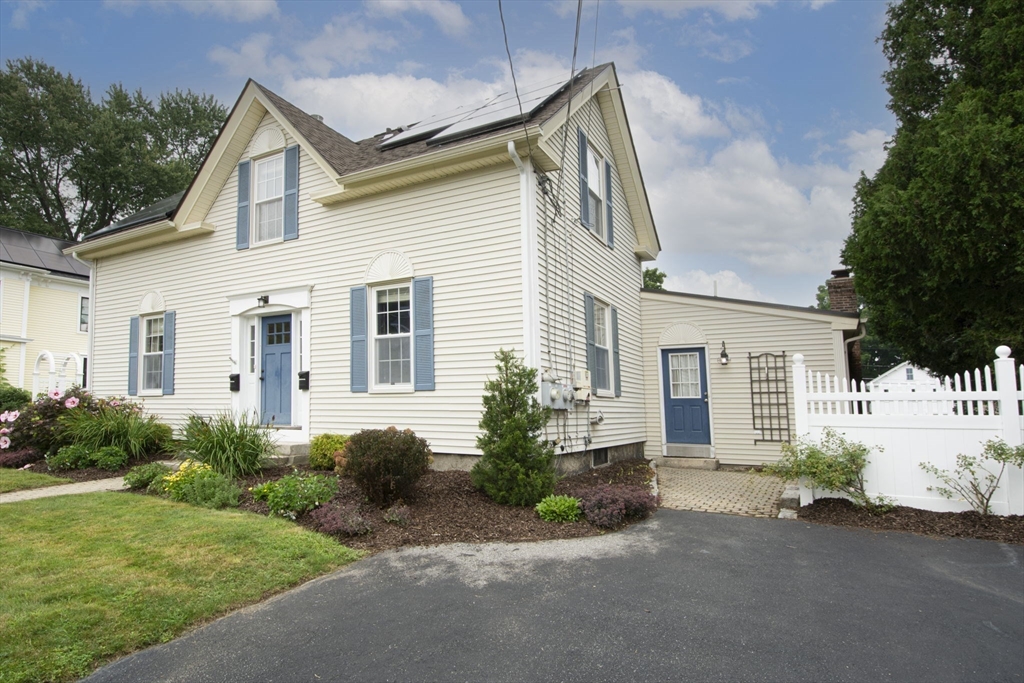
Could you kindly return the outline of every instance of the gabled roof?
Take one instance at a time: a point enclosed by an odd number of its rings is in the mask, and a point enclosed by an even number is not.
[[[90,276],[90,268],[66,254],[62,251],[74,246],[75,242],[67,241],[6,227],[0,226],[0,261],[10,264],[49,271],[53,274],[87,280]]]
[[[637,254],[644,260],[654,259],[660,248],[613,65],[605,64],[580,72],[529,114],[441,143],[425,139],[382,149],[381,143],[389,134],[383,133],[356,143],[250,78],[236,102],[198,173],[181,197],[171,197],[90,235],[79,249],[85,255],[111,254],[212,231],[215,227],[205,222],[208,212],[263,117],[269,112],[337,186],[310,198],[326,206],[490,164],[509,162],[510,142],[521,156],[531,148],[535,165],[546,172],[559,168],[559,156],[552,147],[563,138],[555,133],[565,120],[593,97],[598,100],[611,137],[625,159],[617,158],[638,240]]]

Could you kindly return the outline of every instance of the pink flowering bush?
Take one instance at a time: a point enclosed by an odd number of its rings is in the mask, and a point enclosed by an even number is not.
[[[45,395],[40,395],[37,399],[22,410],[6,411],[0,414],[0,420],[7,431],[0,439],[0,449],[14,448],[21,449],[30,448],[42,454],[54,453],[61,447],[71,443],[61,418],[71,411],[93,411],[98,409],[99,403],[83,388],[75,386],[64,392],[54,390]]]

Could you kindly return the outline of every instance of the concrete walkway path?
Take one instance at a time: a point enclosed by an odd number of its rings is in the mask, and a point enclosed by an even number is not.
[[[16,491],[0,494],[0,504],[9,503],[56,496],[120,490],[124,488],[124,480],[122,476],[104,479],[40,488]]]
[[[779,499],[785,488],[785,482],[780,479],[744,472],[676,468],[662,465],[657,471],[659,492],[662,498],[662,507],[680,510],[688,510],[758,517],[777,517],[779,513]]]

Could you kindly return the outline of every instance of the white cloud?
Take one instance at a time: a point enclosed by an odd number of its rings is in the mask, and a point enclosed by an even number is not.
[[[222,66],[226,75],[242,78],[251,77],[257,79],[290,77],[296,68],[294,61],[280,54],[271,54],[271,49],[274,39],[270,34],[261,33],[251,35],[234,50],[223,46],[216,46],[209,51],[208,58],[213,62]]]
[[[347,16],[338,16],[324,26],[320,34],[312,40],[298,44],[295,51],[301,58],[307,70],[318,75],[327,76],[335,65],[350,66],[370,61],[375,51],[384,51],[392,49],[397,45],[397,40],[389,34],[368,27],[359,21]]]
[[[809,5],[812,10],[816,10],[820,9],[826,5],[831,4],[837,0],[810,0]]]
[[[717,33],[707,26],[699,25],[690,25],[684,27],[680,43],[697,48],[700,56],[727,63],[731,63],[750,55],[754,50],[754,46],[748,31],[744,39]]]
[[[175,8],[184,10],[193,15],[212,15],[231,21],[248,22],[280,15],[276,0],[104,0],[103,6],[110,9],[115,9],[127,14],[131,14],[140,7],[165,10]]]
[[[29,16],[34,12],[44,7],[46,3],[41,0],[22,0],[13,4],[15,5],[11,18],[10,26],[15,29],[24,30],[29,28]]]
[[[614,42],[607,46],[599,48],[597,55],[597,63],[614,62],[619,71],[637,70],[640,66],[640,62],[646,53],[646,49],[637,42],[635,28],[628,27],[612,32]]]
[[[409,11],[428,15],[446,35],[464,35],[471,26],[471,22],[465,15],[458,4],[449,0],[367,0],[366,5],[368,12],[374,15],[390,17],[398,17]]]
[[[626,16],[631,17],[645,11],[657,13],[668,18],[677,18],[691,11],[702,11],[715,12],[727,20],[752,19],[758,15],[760,6],[772,6],[776,4],[775,0],[732,0],[728,1],[716,0],[618,0]]]
[[[710,274],[703,270],[698,269],[685,272],[681,275],[669,275],[666,279],[664,284],[665,290],[708,295],[714,295],[717,287],[717,295],[721,297],[769,302],[774,303],[774,299],[765,295],[752,284],[745,281],[736,273],[731,270],[723,270]]]

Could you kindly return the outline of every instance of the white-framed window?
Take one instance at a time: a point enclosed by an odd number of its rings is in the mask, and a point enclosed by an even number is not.
[[[283,240],[284,214],[284,177],[285,165],[283,153],[253,161],[253,185],[255,189],[253,205],[253,223],[254,229],[253,240],[254,244]]]
[[[595,374],[592,379],[594,388],[601,390],[610,390],[612,385],[612,378],[610,358],[611,335],[610,328],[610,309],[607,305],[595,300],[594,305],[594,337],[596,352]]]
[[[248,341],[249,363],[249,374],[255,374],[257,362],[257,327],[255,322],[249,324],[249,337]]]
[[[409,284],[393,284],[372,289],[372,308],[371,331],[373,339],[371,343],[373,384],[375,388],[412,388],[412,313],[411,288]]]
[[[140,366],[141,379],[140,384],[142,392],[160,392],[163,388],[164,319],[164,315],[142,318],[141,332],[142,336],[141,342],[142,356]]]
[[[670,385],[670,394],[672,399],[701,398],[700,382],[699,353],[671,353],[669,357]]]
[[[909,367],[908,367],[904,370],[906,370],[906,379],[912,381],[914,378],[914,372],[913,368]]]
[[[90,301],[89,297],[81,296],[80,299],[80,315],[79,328],[80,332],[88,332],[89,326],[89,303]]]
[[[604,214],[604,190],[603,186],[604,166],[602,157],[595,151],[593,147],[588,145],[587,154],[588,211],[593,230],[598,237],[605,238]]]

